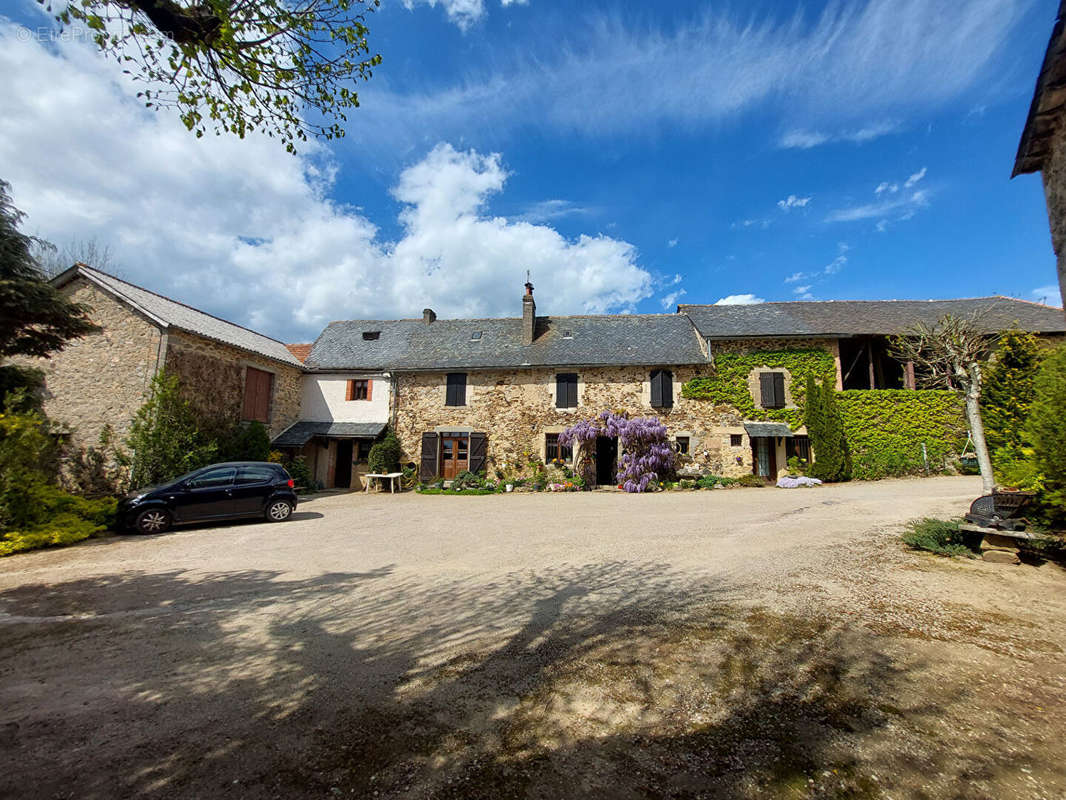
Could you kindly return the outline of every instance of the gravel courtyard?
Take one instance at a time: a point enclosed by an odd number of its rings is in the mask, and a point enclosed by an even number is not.
[[[903,522],[919,516],[959,516],[980,489],[979,480],[970,477],[852,484],[808,490],[747,489],[635,496],[610,493],[460,497],[329,495],[307,501],[287,524],[241,523],[148,537],[122,536],[0,560],[0,792],[3,797],[72,798],[160,797],[610,798],[1061,798],[1066,796],[1066,571],[1054,564],[1014,567],[910,553],[897,542]]]

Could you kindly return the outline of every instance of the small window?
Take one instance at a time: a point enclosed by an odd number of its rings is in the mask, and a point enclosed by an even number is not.
[[[573,454],[572,446],[559,444],[559,434],[555,433],[549,433],[545,435],[545,459],[548,464],[554,461],[560,461],[568,463],[572,461]]]
[[[790,438],[786,438],[786,459],[796,457],[803,461],[810,462],[810,446],[809,437],[804,435],[798,435]]]
[[[556,408],[577,408],[578,404],[578,375],[575,373],[562,373],[556,375]]]
[[[741,447],[743,443],[743,434],[730,434],[730,447]]]
[[[784,385],[784,372],[765,372],[760,374],[760,398],[762,408],[767,409],[785,408],[786,403]]]
[[[363,331],[362,336],[363,340],[369,341],[378,340],[380,337],[380,331]]]
[[[471,333],[471,340],[474,341],[480,340],[482,337],[482,331],[475,331]]]
[[[365,379],[351,379],[347,383],[346,401],[366,401],[371,399],[372,394],[372,381]]]
[[[365,439],[358,439],[354,449],[355,460],[360,463],[366,463],[369,457],[369,453],[373,443],[371,440]]]
[[[562,338],[567,339],[571,339],[573,338],[573,334],[571,330],[564,330],[562,334]]]
[[[466,373],[448,373],[447,378],[446,401],[446,406],[466,406],[466,391],[467,377]]]
[[[199,490],[225,487],[233,484],[234,479],[236,472],[236,468],[232,467],[227,467],[209,470],[189,481],[187,485],[190,489]]]
[[[686,436],[678,436],[676,439],[676,449],[679,454],[686,455],[689,453],[690,445],[690,437]]]
[[[658,370],[653,370],[650,375],[651,391],[651,406],[657,408],[669,408],[673,406],[673,379],[672,372],[660,369]]]
[[[252,466],[247,466],[238,468],[236,479],[237,486],[268,483],[276,479],[276,473],[268,467]]]

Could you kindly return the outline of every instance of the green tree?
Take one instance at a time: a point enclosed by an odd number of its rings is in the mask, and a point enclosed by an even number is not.
[[[129,459],[131,485],[136,488],[165,481],[212,462],[217,454],[217,442],[201,433],[196,415],[188,403],[181,395],[178,376],[159,372],[153,379],[150,396],[134,417],[126,443],[131,453]]]
[[[1066,413],[1066,346],[1059,346],[1045,358],[1034,383],[1034,396],[1025,432],[1028,440],[1032,447],[1036,466],[1042,475],[1044,488],[1040,498],[1051,523],[1058,526],[1066,524]]]
[[[330,139],[344,135],[345,110],[359,105],[357,94],[348,87],[354,79],[369,79],[382,56],[370,55],[364,11],[377,9],[380,0],[60,0],[55,4],[56,18],[64,26],[78,20],[90,27],[95,43],[105,55],[115,58],[145,89],[138,94],[150,108],[175,107],[186,127],[200,138],[209,127],[217,134],[227,132],[243,138],[246,133],[257,130],[282,139],[290,152],[309,136]],[[37,0],[52,11],[52,0]]]
[[[814,460],[808,471],[810,476],[829,482],[849,480],[851,475],[851,458],[845,435],[843,419],[836,401],[834,379],[827,376],[819,386],[811,375],[807,378],[804,417],[813,452]]]
[[[1033,334],[1017,330],[1009,330],[1000,335],[994,358],[985,370],[981,400],[981,407],[987,442],[995,466],[1022,456],[1024,430],[1034,395],[1034,385],[1041,358],[1041,346]]]
[[[371,473],[387,473],[399,471],[399,466],[402,453],[400,444],[394,432],[389,428],[382,439],[371,447],[368,457],[368,468]]]
[[[46,280],[33,257],[32,250],[37,240],[19,231],[19,226],[25,215],[12,205],[9,184],[0,180],[0,360],[13,355],[46,356],[63,348],[68,341],[98,330],[88,317],[89,309],[68,299]]]
[[[262,423],[255,421],[245,424],[238,424],[220,438],[218,445],[218,459],[228,461],[268,461],[271,453],[269,432]]]

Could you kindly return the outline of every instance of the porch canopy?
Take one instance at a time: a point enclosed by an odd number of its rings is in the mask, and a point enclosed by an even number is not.
[[[793,437],[794,433],[788,425],[783,423],[769,422],[750,422],[744,421],[743,426],[749,438],[770,437]]]
[[[346,439],[363,438],[375,438],[383,432],[386,427],[386,423],[322,422],[301,421],[294,424],[284,431],[272,441],[272,446],[284,448],[300,448],[313,438],[318,437]]]

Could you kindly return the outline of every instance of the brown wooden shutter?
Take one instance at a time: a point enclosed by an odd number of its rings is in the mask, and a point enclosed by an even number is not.
[[[249,367],[246,370],[244,400],[242,412],[242,419],[268,423],[272,390],[273,374],[268,372]]]
[[[476,474],[480,472],[485,466],[487,454],[487,435],[484,433],[475,432],[470,434],[469,471]]]
[[[419,476],[420,480],[424,481],[430,481],[437,477],[438,471],[438,434],[431,432],[425,432],[422,436],[421,454]]]
[[[371,402],[372,396],[372,390],[373,380],[368,379],[366,383],[367,388],[366,389],[366,400]]]
[[[355,380],[350,378],[347,382],[346,393],[346,401],[353,401],[355,394]]]
[[[661,399],[661,407],[668,408],[673,407],[673,387],[672,372],[665,370],[660,370],[660,381],[661,387],[660,391]]]
[[[776,372],[773,375],[773,385],[775,408],[784,408],[786,404],[785,400],[784,381],[784,373]]]
[[[662,397],[661,370],[655,370],[650,373],[651,397],[651,406],[657,408],[662,406]]]
[[[760,383],[761,405],[764,408],[774,408],[774,373],[760,373]]]

